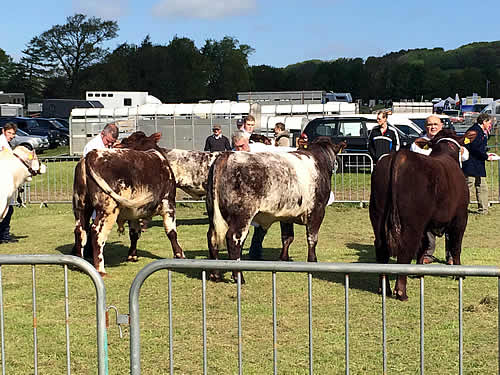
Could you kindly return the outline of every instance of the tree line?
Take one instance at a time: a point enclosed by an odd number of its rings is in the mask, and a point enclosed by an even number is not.
[[[351,93],[354,98],[366,101],[373,99],[397,100],[406,99],[421,100],[458,94],[462,97],[476,93],[483,96],[500,97],[500,41],[471,43],[449,51],[440,48],[403,50],[379,57],[357,58],[341,58],[329,61],[311,60],[297,63],[281,68],[264,65],[249,66],[248,59],[255,49],[228,35],[221,40],[206,40],[201,48],[196,47],[192,39],[176,36],[166,45],[154,45],[147,35],[139,45],[123,43],[112,51],[104,47],[105,43],[117,37],[119,29],[117,22],[79,14],[67,18],[65,24],[55,26],[30,40],[22,54],[20,61],[16,62],[0,48],[0,91],[25,93],[27,102],[37,102],[44,98],[85,98],[85,91],[104,90],[147,91],[165,103],[196,102],[200,100],[235,99],[238,91],[277,91],[322,90]]]

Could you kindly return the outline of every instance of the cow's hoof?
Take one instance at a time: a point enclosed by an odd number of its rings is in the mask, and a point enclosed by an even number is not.
[[[396,294],[396,299],[400,301],[404,302],[408,301],[408,296],[402,292],[401,291],[397,291]]]
[[[103,278],[109,278],[109,275],[107,273],[99,272],[100,276]]]
[[[446,263],[448,265],[454,265],[453,259],[448,259]]]
[[[209,277],[210,281],[217,282],[221,282],[222,280],[221,275],[217,273],[210,273]]]
[[[233,283],[235,283],[236,284],[238,280],[237,276],[234,276],[233,274],[232,279]],[[241,283],[242,285],[245,284],[245,280],[242,274],[241,277]]]
[[[138,256],[128,256],[127,261],[130,262],[137,262],[138,260]]]
[[[392,292],[390,288],[386,288],[386,295],[387,297],[391,297],[392,296]],[[377,292],[381,296],[383,291],[381,287],[379,287],[377,291]]]
[[[175,253],[174,256],[174,258],[179,259],[185,259],[185,257],[184,253]]]

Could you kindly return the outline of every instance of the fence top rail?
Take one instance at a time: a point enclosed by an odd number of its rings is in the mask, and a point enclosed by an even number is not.
[[[309,273],[322,272],[332,272],[348,274],[355,273],[388,274],[427,275],[444,275],[461,277],[470,276],[500,277],[500,266],[451,265],[395,264],[361,263],[297,262],[265,261],[204,260],[192,259],[161,259],[153,262],[144,267],[136,276],[133,285],[137,282],[142,282],[151,274],[162,269],[193,269],[216,270],[233,270],[283,272],[305,272]]]
[[[0,255],[0,265],[39,265],[43,264],[58,265],[70,265],[78,268],[90,276],[96,286],[104,289],[104,283],[102,278],[93,265],[82,258],[70,255],[51,255],[29,254],[24,254],[20,255]]]

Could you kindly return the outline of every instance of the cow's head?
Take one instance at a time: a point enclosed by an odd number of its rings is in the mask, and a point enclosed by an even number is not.
[[[456,135],[455,131],[450,129],[442,129],[430,140],[425,143],[425,140],[419,139],[417,145],[422,148],[431,148],[433,154],[440,153],[444,153],[448,154],[452,157],[459,162],[460,158],[461,149],[467,139],[466,135],[460,136]]]
[[[161,138],[161,133],[155,133],[148,137],[143,131],[138,131],[133,133],[128,137],[123,139],[120,143],[114,146],[116,148],[127,148],[136,150],[141,151],[146,151],[152,149],[160,150],[158,143]]]
[[[46,167],[44,164],[40,163],[36,154],[35,151],[31,151],[23,146],[17,146],[13,152],[14,154],[22,163],[28,170],[32,177],[38,174],[42,174],[46,172]]]
[[[271,145],[272,144],[271,139],[263,135],[252,133],[250,137],[250,141],[256,142],[258,143],[262,143],[267,145]]]
[[[306,149],[313,153],[318,152],[324,153],[327,158],[330,165],[329,166],[333,171],[335,161],[336,159],[336,155],[346,148],[347,145],[346,142],[341,142],[337,144],[333,144],[330,137],[324,136],[320,136],[313,140]]]

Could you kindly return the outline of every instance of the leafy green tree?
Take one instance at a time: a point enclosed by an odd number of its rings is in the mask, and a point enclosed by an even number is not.
[[[5,91],[14,73],[15,69],[15,64],[10,56],[6,54],[4,50],[0,48],[0,90]]]
[[[250,91],[283,91],[287,90],[286,81],[286,75],[283,69],[269,66],[267,65],[259,65],[255,66],[250,66]]]
[[[104,21],[99,18],[92,17],[88,18],[82,14],[76,14],[73,16],[67,17],[65,25],[57,25],[37,36],[31,39],[27,46],[27,51],[37,51],[41,64],[54,64],[57,68],[56,74],[63,77],[68,81],[68,95],[77,95],[79,90],[80,76],[82,70],[102,60],[107,55],[108,50],[101,46],[104,42],[117,37],[118,26],[115,21]]]
[[[238,40],[231,37],[225,36],[222,41],[207,40],[201,50],[202,55],[206,58],[207,64],[207,95],[209,99],[236,99],[236,95],[238,91],[248,91],[250,87],[248,56],[254,51],[250,46],[243,44],[240,45]]]

